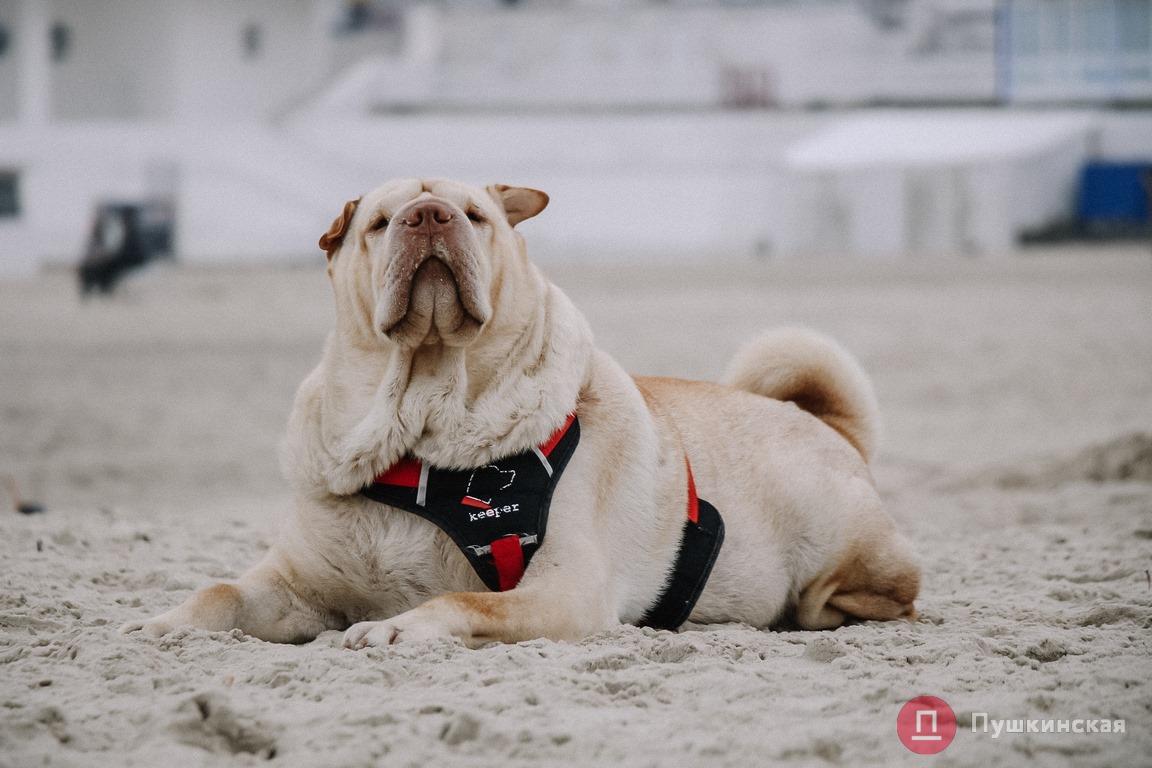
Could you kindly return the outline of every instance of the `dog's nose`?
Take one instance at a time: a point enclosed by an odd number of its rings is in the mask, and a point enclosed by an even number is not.
[[[454,217],[453,212],[444,204],[434,201],[427,201],[411,207],[401,218],[401,223],[412,228],[420,227],[426,222],[432,227],[449,223]]]

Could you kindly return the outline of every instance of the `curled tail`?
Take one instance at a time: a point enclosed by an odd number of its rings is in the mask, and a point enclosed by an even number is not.
[[[762,396],[791,402],[820,419],[837,431],[858,450],[867,462],[875,455],[879,429],[879,409],[870,381],[858,362],[838,344],[826,336],[810,330],[798,328],[785,328],[766,332],[744,346],[733,359],[722,382],[727,385]]]

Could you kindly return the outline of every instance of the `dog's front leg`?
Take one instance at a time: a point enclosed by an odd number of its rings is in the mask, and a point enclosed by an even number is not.
[[[569,551],[561,564],[545,557],[542,549],[536,556],[519,586],[507,592],[461,592],[445,594],[388,620],[362,622],[349,627],[344,636],[344,646],[352,649],[447,637],[456,638],[472,648],[494,641],[511,643],[532,639],[575,640],[619,624],[619,619],[611,599],[608,568],[603,552],[587,552],[581,558]]]
[[[241,630],[247,634],[270,642],[304,642],[312,640],[322,631],[331,628],[323,617],[304,603],[274,567],[262,563],[243,576],[235,583],[221,583],[198,590],[180,605],[151,619],[127,622],[119,628],[122,633],[140,631],[152,637],[160,637],[180,627],[193,627],[213,631]]]
[[[388,620],[361,622],[350,627],[344,635],[344,646],[353,649],[440,638],[456,638],[469,647],[477,647],[493,641],[512,643],[530,639],[575,640],[618,624],[601,595],[591,594],[596,591],[579,577],[584,574],[571,574],[577,581],[561,593],[554,584],[527,586],[501,593],[450,593],[433,599],[416,608]]]

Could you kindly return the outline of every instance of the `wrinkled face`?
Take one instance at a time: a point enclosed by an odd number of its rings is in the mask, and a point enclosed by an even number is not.
[[[329,256],[329,270],[337,295],[338,311],[354,313],[357,326],[370,337],[412,348],[424,345],[468,346],[493,317],[492,293],[505,262],[516,254],[518,245],[512,226],[544,209],[548,196],[535,190],[497,185],[483,190],[452,181],[407,179],[389,182],[357,201],[349,202],[319,243]]]

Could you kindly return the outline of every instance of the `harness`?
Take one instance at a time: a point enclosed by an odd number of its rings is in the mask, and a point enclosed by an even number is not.
[[[521,454],[506,457],[470,470],[442,470],[410,457],[400,460],[361,491],[366,497],[420,516],[442,529],[462,551],[481,580],[493,591],[506,591],[516,587],[532,557],[543,543],[553,492],[580,439],[580,425],[574,413],[546,442]],[[688,480],[686,517],[676,559],[665,585],[639,623],[659,629],[675,629],[686,621],[705,586],[723,542],[725,525],[717,509],[697,496],[690,464],[685,456]]]

